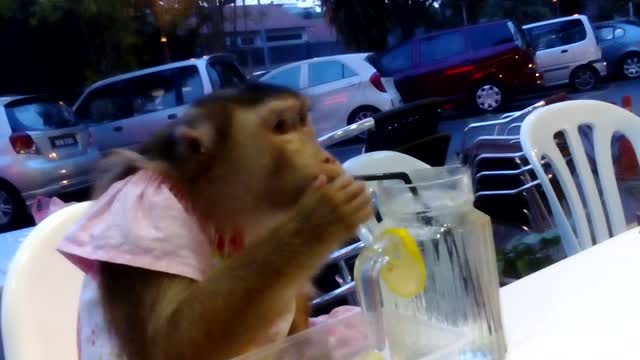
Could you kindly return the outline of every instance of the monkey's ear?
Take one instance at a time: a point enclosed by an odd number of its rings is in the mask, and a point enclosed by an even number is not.
[[[215,136],[213,129],[206,124],[200,124],[200,125],[193,127],[183,125],[179,126],[175,129],[175,136],[179,152],[186,156],[190,156],[207,153],[214,146]]]

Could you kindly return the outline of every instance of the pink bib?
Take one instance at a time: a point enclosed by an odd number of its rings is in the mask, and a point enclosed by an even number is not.
[[[206,237],[197,223],[187,212],[165,183],[149,171],[141,171],[112,185],[93,205],[85,216],[63,240],[58,249],[63,255],[87,274],[82,289],[78,328],[79,360],[126,359],[119,352],[114,340],[107,331],[101,308],[95,271],[97,263],[101,261],[122,264],[182,276],[199,281],[203,280],[207,272],[215,263],[209,239],[220,240],[217,236]],[[294,302],[291,310],[264,339],[270,341],[286,337],[293,318]]]

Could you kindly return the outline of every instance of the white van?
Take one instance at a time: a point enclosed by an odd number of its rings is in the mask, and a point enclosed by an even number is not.
[[[537,69],[542,72],[546,86],[560,85],[570,83],[576,90],[585,91],[593,89],[601,78],[606,76],[606,63],[602,58],[602,53],[591,25],[588,18],[582,15],[576,15],[537,23],[523,26],[531,46],[536,52],[535,56]]]
[[[128,148],[135,149],[147,140],[154,132],[180,117],[192,102],[204,95],[222,88],[230,87],[245,83],[248,79],[235,62],[235,57],[228,54],[217,54],[196,59],[173,63],[128,73],[97,82],[88,88],[76,103],[73,109],[75,116],[81,124],[88,126],[93,136],[94,142],[100,151],[104,153],[116,148]]]

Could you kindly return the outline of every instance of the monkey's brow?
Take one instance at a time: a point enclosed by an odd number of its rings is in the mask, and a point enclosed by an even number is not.
[[[278,102],[271,104],[269,112],[273,113],[277,113],[281,115],[286,114],[290,114],[294,113],[298,115],[302,113],[306,114],[309,110],[309,103],[305,101],[297,101],[293,102],[278,103]]]

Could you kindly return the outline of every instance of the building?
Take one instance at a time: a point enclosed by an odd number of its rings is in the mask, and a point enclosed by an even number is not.
[[[338,43],[334,29],[327,24],[321,13],[313,8],[294,7],[272,4],[267,5],[228,6],[224,8],[224,14],[225,22],[224,27],[227,49],[237,55],[241,64],[253,68],[269,68],[282,64],[314,57],[331,55],[344,52]]]

